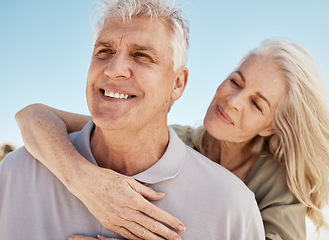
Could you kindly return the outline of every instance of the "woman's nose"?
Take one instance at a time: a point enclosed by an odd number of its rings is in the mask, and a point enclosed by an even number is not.
[[[227,100],[227,102],[228,106],[232,109],[234,109],[238,111],[241,111],[243,107],[243,97],[241,93],[240,91],[240,93],[236,93],[229,96]]]

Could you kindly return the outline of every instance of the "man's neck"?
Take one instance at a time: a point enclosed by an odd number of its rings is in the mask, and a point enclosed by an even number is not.
[[[163,155],[167,147],[169,140],[169,135],[167,126],[162,127],[164,128],[151,130],[152,129],[144,129],[136,132],[126,131],[103,131],[99,128],[95,127],[91,137],[91,149],[94,157],[97,163],[100,167],[108,168],[129,176],[131,176],[141,172],[147,169],[156,163]]]

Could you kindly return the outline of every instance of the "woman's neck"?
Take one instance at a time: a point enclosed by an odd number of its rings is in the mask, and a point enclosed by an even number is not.
[[[243,181],[247,178],[252,168],[256,162],[259,156],[253,156],[251,153],[251,148],[252,146],[250,141],[248,142],[241,143],[227,142],[219,140],[214,138],[206,132],[204,139],[204,143],[206,155],[209,158],[213,161],[218,163],[239,177]]]

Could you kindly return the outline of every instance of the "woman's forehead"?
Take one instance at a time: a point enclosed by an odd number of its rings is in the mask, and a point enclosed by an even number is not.
[[[286,93],[287,85],[284,75],[280,70],[277,64],[273,60],[269,58],[257,57],[253,57],[248,59],[239,67],[235,73],[241,77],[245,83],[247,87],[255,92],[258,92],[265,96],[273,106],[277,106]]]

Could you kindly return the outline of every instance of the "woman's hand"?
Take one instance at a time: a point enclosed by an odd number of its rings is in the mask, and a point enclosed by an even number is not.
[[[164,223],[179,231],[185,231],[183,223],[165,211],[155,206],[146,199],[153,200],[159,200],[165,197],[163,193],[156,192],[150,188],[144,186],[132,178],[117,173],[109,169],[101,168],[90,163],[80,161],[81,164],[77,165],[78,171],[74,171],[80,174],[71,178],[71,185],[70,191],[82,201],[93,215],[99,220],[104,227],[128,239],[181,239],[178,234],[164,225]]]
[[[69,237],[68,240],[117,240],[119,239],[111,238],[107,238],[103,236],[99,235],[98,235],[97,239],[95,238],[85,236],[79,235],[73,235]]]

